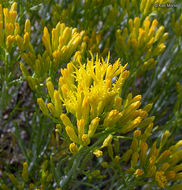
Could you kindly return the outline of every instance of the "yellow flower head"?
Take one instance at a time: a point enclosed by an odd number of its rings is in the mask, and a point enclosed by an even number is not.
[[[84,31],[80,32],[78,32],[76,28],[68,27],[65,26],[65,24],[58,23],[55,28],[52,29],[52,35],[50,35],[50,34],[47,27],[44,27],[43,31],[42,40],[45,50],[42,55],[38,54],[37,56],[36,54],[33,46],[31,43],[31,24],[29,20],[26,20],[24,29],[24,33],[22,36],[18,35],[18,31],[16,34],[15,38],[20,51],[22,52],[22,58],[24,59],[25,63],[29,65],[32,71],[33,75],[33,78],[36,78],[40,80],[39,84],[45,80],[50,70],[50,66],[51,66],[52,72],[56,73],[61,63],[66,62],[68,62],[73,55],[74,52],[79,46],[82,41],[82,37],[84,36]],[[9,47],[12,43],[13,39],[9,37],[7,42],[6,43]],[[48,91],[51,92],[51,86],[50,82],[48,82],[47,87],[48,87]],[[59,112],[58,116],[60,114],[61,110],[57,110],[56,105],[55,105],[55,109]],[[1,30],[1,20],[0,22],[0,32]],[[8,31],[12,31],[9,28]],[[0,35],[0,40],[1,38],[1,33]],[[17,31],[19,30],[15,28],[16,30]],[[53,99],[52,96],[51,99]],[[56,98],[59,101],[56,104],[60,101]]]
[[[69,147],[71,153],[75,154],[78,153],[78,149],[75,143],[71,143]]]
[[[23,164],[22,177],[24,182],[27,182],[29,178],[28,177],[28,166],[27,162],[24,162]]]
[[[135,134],[132,136],[136,137],[139,137],[141,134],[141,130],[135,130],[133,134]]]
[[[157,171],[155,176],[155,180],[157,181],[159,186],[163,188],[164,188],[167,182],[167,180],[165,176],[164,177],[164,172],[162,171]]]
[[[13,42],[15,42],[15,37],[19,32],[19,26],[17,22],[16,24],[17,10],[16,12],[17,4],[18,3],[14,2],[11,7],[10,10],[7,8],[2,8],[2,6],[0,3],[0,46],[5,47],[8,51],[11,50]]]
[[[53,57],[53,60],[56,67],[59,62],[68,60],[71,56],[80,43],[84,34],[84,30],[80,33],[78,33],[76,28],[74,28],[66,27],[65,24],[58,23],[55,28],[52,29],[52,37],[51,39],[47,28],[46,26],[44,29],[42,39],[44,45],[50,57]]]
[[[97,157],[101,157],[103,154],[103,152],[99,150],[96,150],[92,153]]]
[[[137,169],[134,174],[136,177],[139,177],[143,175],[144,173],[145,172],[141,169]]]
[[[110,134],[104,141],[102,147],[103,148],[108,146],[112,144],[111,143],[113,136]]]
[[[82,65],[78,68],[71,63],[69,63],[66,69],[61,70],[62,75],[59,80],[59,91],[62,91],[64,105],[66,106],[67,111],[73,114],[79,119],[84,119],[86,124],[88,121],[88,115],[90,112],[90,118],[93,119],[101,114],[106,108],[111,110],[114,98],[121,93],[121,89],[123,84],[125,80],[128,76],[129,72],[125,70],[126,66],[125,64],[124,68],[120,63],[118,59],[113,65],[109,64],[109,55],[106,63],[103,59],[101,61],[97,55],[96,61],[93,60],[93,56],[91,60],[87,60],[87,65]],[[115,77],[118,77],[117,81]],[[113,112],[112,117],[114,116]]]
[[[158,21],[155,19],[151,22],[149,18],[150,17],[146,17],[142,24],[140,19],[139,17],[135,17],[134,20],[130,19],[129,18],[128,27],[126,27],[122,30],[118,29],[116,33],[116,50],[119,56],[125,57],[132,69],[132,64],[139,65],[141,62],[141,58],[143,61],[142,70],[148,70],[152,68],[156,63],[155,59],[153,59],[161,53],[162,53],[165,48],[165,47],[164,43],[167,37],[167,33],[164,33],[164,26],[160,26],[157,30]],[[130,60],[127,58],[131,56],[133,58]],[[129,51],[131,55],[129,56]]]

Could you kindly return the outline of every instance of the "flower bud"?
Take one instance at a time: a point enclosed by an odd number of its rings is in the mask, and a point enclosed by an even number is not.
[[[82,137],[84,133],[84,129],[85,123],[83,119],[79,120],[77,120],[78,136],[81,140],[81,136]]]
[[[170,136],[170,133],[167,129],[164,133],[160,142],[160,148],[162,148],[165,144],[166,143],[169,136]]]
[[[89,128],[88,133],[89,137],[92,137],[94,134],[96,130],[98,125],[99,125],[99,120],[101,119],[97,117],[92,120],[90,126],[89,124]]]
[[[147,155],[147,151],[148,147],[147,143],[143,142],[141,142],[141,145],[140,150],[141,148],[140,153],[140,159],[139,157],[140,161],[140,164],[143,166],[145,163]]]
[[[26,77],[30,75],[24,64],[21,62],[20,63],[20,68],[24,76]]]
[[[141,169],[137,169],[134,174],[136,177],[139,177],[143,175],[144,173],[145,172]]]
[[[136,29],[137,31],[139,29],[140,25],[140,18],[139,17],[135,17],[134,22],[134,26]]]
[[[55,51],[57,49],[58,45],[58,32],[57,28],[53,28],[52,31],[52,50]]]
[[[170,164],[166,162],[161,166],[161,171],[165,171],[164,172],[170,167]]]
[[[135,130],[133,134],[134,137],[138,137],[141,136],[141,130]]]
[[[27,32],[30,36],[31,28],[31,24],[29,19],[27,19],[25,23],[25,27],[24,32],[25,34]]]
[[[66,114],[61,114],[60,118],[61,118],[62,121],[65,126],[69,126],[73,128],[73,126],[70,120],[67,116]]]
[[[49,33],[47,27],[44,27],[43,33],[42,40],[46,49],[50,56],[52,55],[52,51],[51,46]]]
[[[155,180],[157,181],[159,186],[163,188],[164,188],[167,182],[167,180],[165,176],[164,177],[164,172],[162,171],[157,171],[155,176]]]
[[[36,74],[36,75],[41,76],[42,68],[42,67],[41,63],[39,59],[36,59],[35,64],[34,70]]]
[[[69,126],[67,126],[66,129],[67,135],[69,136],[70,140],[76,143],[79,143],[79,140],[73,128]]]
[[[18,23],[15,23],[14,36],[18,35],[20,32],[20,27]]]
[[[164,43],[166,40],[168,36],[168,33],[164,33],[160,40],[159,39],[159,44]]]
[[[46,81],[46,85],[48,90],[48,93],[50,97],[52,102],[54,103],[54,87],[49,77]]]
[[[176,174],[176,172],[174,171],[168,171],[166,174],[167,180],[170,180],[175,178]]]
[[[23,41],[23,39],[18,35],[16,35],[16,38],[15,38],[19,49],[21,50],[19,51],[23,51],[24,46]]]
[[[122,161],[127,162],[129,161],[127,160],[129,160],[131,156],[133,151],[131,150],[133,149],[128,149],[123,155],[121,158]]]
[[[121,158],[119,157],[121,156],[115,156],[114,161],[115,164],[118,164]]]
[[[36,87],[39,83],[39,81],[35,78],[30,77],[32,76],[26,76],[27,81],[32,91],[33,91],[37,88]],[[41,111],[42,111],[42,110],[41,109]]]
[[[30,41],[30,37],[28,33],[26,32],[23,37],[24,41],[23,43],[26,48],[28,48]]]
[[[135,138],[133,138],[130,148],[134,151],[137,150],[138,146],[138,140]]]
[[[104,140],[103,144],[101,148],[103,148],[109,146],[111,143],[113,136],[111,134]]]
[[[87,121],[88,123],[89,113],[89,108],[90,110],[89,104],[89,100],[86,96],[83,100],[82,105],[82,117],[84,120],[86,125]]]
[[[151,104],[147,104],[143,109],[144,111],[149,112],[151,109],[153,105],[152,102]]]
[[[147,177],[154,177],[156,172],[156,166],[154,164],[153,166],[149,167],[147,171]]]
[[[56,124],[56,130],[55,131],[59,133],[60,136],[62,133],[62,125],[60,124]]]
[[[69,147],[71,153],[76,154],[78,153],[78,149],[75,143],[71,143]]]
[[[28,182],[29,177],[28,170],[28,166],[27,162],[24,162],[23,164],[22,177],[24,182]]]
[[[114,105],[114,109],[118,110],[119,112],[121,110],[122,100],[122,98],[120,97],[116,97]]]
[[[159,163],[167,159],[171,153],[171,151],[169,150],[165,150],[159,157],[156,162]]]
[[[160,26],[160,27],[157,31],[155,35],[155,41],[154,39],[155,42],[160,38],[164,31],[164,26]]]
[[[62,112],[62,105],[59,92],[56,90],[54,90],[54,99],[55,109],[58,115],[60,115]]]
[[[82,137],[82,141],[84,146],[86,146],[90,144],[90,139],[88,135],[87,134],[83,134]]]
[[[99,150],[96,150],[92,153],[97,157],[101,157],[103,154],[103,152]]]
[[[11,50],[13,42],[15,41],[15,37],[11,35],[9,35],[6,40],[6,46],[9,51]]]
[[[15,1],[11,6],[10,11],[16,11],[17,9],[17,3]]]
[[[37,101],[38,104],[41,110],[44,115],[48,115],[48,113],[49,113],[47,108],[42,98],[38,98]]]
[[[138,152],[134,152],[131,159],[131,168],[135,168],[138,160],[139,156]]]
[[[55,109],[55,107],[52,103],[48,103],[47,106],[49,110],[53,117],[59,117],[59,113],[58,115]]]
[[[14,185],[16,186],[14,187],[18,187],[16,188],[20,187],[20,186],[19,182],[13,174],[8,174],[8,176],[10,180],[13,184]]]

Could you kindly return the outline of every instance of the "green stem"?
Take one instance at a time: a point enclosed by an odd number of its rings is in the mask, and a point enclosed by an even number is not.
[[[120,139],[118,138],[123,139],[127,139],[132,140],[133,138],[132,137],[122,136],[117,136],[116,138]]]
[[[68,175],[63,176],[62,180],[59,183],[61,188],[63,189],[67,189],[67,187],[69,183],[72,179],[76,178],[77,174],[78,176],[79,171],[82,171],[84,169],[85,165],[85,164],[88,160],[88,156],[90,157],[89,155],[94,149],[96,147],[104,140],[105,136],[101,138],[95,143],[90,147],[83,147],[77,155],[73,156],[72,161],[73,162],[72,166],[69,171]]]

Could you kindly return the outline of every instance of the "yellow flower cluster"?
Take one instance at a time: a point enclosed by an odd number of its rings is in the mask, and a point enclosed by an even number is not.
[[[50,36],[47,28],[45,26],[43,33],[42,40],[47,51],[50,57],[52,56],[53,58],[53,64],[55,64],[56,69],[58,69],[60,65],[60,62],[67,61],[69,60],[75,50],[81,42],[82,38],[84,34],[84,30],[80,33],[79,34],[76,28],[74,28],[66,27],[65,24],[61,23],[63,24],[58,23],[55,28],[52,29],[52,39],[50,39]]]
[[[8,177],[13,185],[19,190],[23,190],[25,189],[25,185],[27,185],[29,190],[41,189],[45,189],[45,186],[52,181],[53,177],[53,174],[49,171],[48,164],[49,164],[48,160],[45,160],[41,166],[40,174],[40,181],[37,182],[39,183],[33,181],[30,175],[29,177],[28,164],[29,163],[25,162],[24,161],[23,166],[21,174],[22,182],[21,184],[20,180],[13,174],[8,174]],[[0,186],[2,190],[6,190],[10,188],[5,184],[1,184]],[[61,188],[56,188],[59,189]]]
[[[167,140],[170,135],[170,131],[165,131],[161,139],[159,146],[159,148],[157,148],[157,142],[154,142],[151,148],[149,148],[147,143],[146,142],[147,138],[151,135],[153,124],[151,123],[146,129],[143,134],[142,134],[140,130],[138,130],[134,131],[133,139],[131,144],[130,149],[125,152],[121,158],[121,161],[126,162],[130,161],[131,168],[126,171],[129,172],[133,172],[136,177],[148,178],[152,178],[161,188],[164,188],[169,181],[175,181],[181,179],[182,179],[182,164],[178,163],[181,161],[182,155],[182,149],[181,151],[182,144],[182,140],[178,141],[175,145],[169,147],[168,149],[161,151],[165,144],[166,144]]]
[[[139,65],[142,61],[142,69],[151,69],[156,63],[155,59],[153,59],[164,51],[165,47],[164,43],[168,35],[168,33],[164,33],[164,26],[160,26],[157,30],[158,21],[155,19],[151,22],[149,18],[150,17],[146,17],[142,24],[140,19],[139,17],[135,17],[135,20],[129,19],[128,25],[128,29],[126,26],[123,30],[118,29],[116,33],[116,50],[118,54],[120,57],[124,57],[130,64],[131,62],[131,67],[132,69],[132,64],[136,66],[137,65]],[[129,58],[133,58],[130,61]]]
[[[130,94],[128,96],[122,103],[122,98],[120,97],[123,84],[129,73],[126,69],[126,65],[122,66],[118,60],[113,65],[109,64],[109,54],[107,60],[108,61],[100,60],[97,55],[95,62],[93,59],[87,60],[87,64],[76,67],[71,61],[67,66],[67,68],[61,70],[62,75],[59,79],[58,86],[58,90],[55,90],[50,78],[47,79],[46,83],[51,102],[46,105],[41,97],[37,99],[40,108],[45,115],[55,118],[58,120],[60,118],[65,127],[65,130],[70,139],[73,143],[70,146],[70,150],[73,154],[78,152],[77,143],[82,147],[90,144],[90,139],[95,133],[99,125],[101,126],[101,131],[109,129],[111,133],[119,132],[123,134],[132,131],[135,127],[144,128],[155,119],[151,117],[146,118],[152,106],[150,103],[142,109],[138,109],[141,104],[141,94],[134,97]],[[99,149],[106,147],[112,152],[110,145],[112,140],[112,135],[109,135],[105,140],[102,146],[93,153],[97,156],[102,155],[102,153]],[[77,122],[76,125],[71,121],[67,115],[62,113],[62,104],[65,106],[67,113],[71,113],[75,117]],[[49,114],[50,111],[51,116]]]
[[[88,122],[89,116],[91,120],[98,116],[108,109],[110,110],[115,100],[116,96],[120,95],[122,86],[126,78],[128,77],[129,73],[126,69],[125,71],[126,64],[123,68],[118,60],[112,65],[109,64],[109,56],[106,63],[102,58],[102,63],[97,56],[95,63],[93,59],[87,61],[87,65],[81,65],[81,63],[79,68],[77,68],[70,62],[65,69],[61,69],[62,76],[60,77],[58,86],[58,90],[62,95],[63,100],[65,107],[66,105],[67,112],[71,112],[78,119],[84,119],[86,124]],[[119,75],[118,80],[112,81],[112,80]],[[110,117],[112,114],[110,112]]]
[[[16,23],[17,12],[16,11],[17,5],[16,1],[15,3],[13,3],[9,11],[8,8],[2,8],[2,6],[0,3],[0,46],[3,48],[7,49],[7,51],[11,51],[11,50],[13,46],[14,41],[15,43],[15,36],[20,32],[19,25],[20,24]]]
[[[51,70],[54,74],[58,69],[62,63],[69,61],[74,52],[78,47],[81,43],[84,32],[79,33],[76,28],[66,27],[65,24],[58,23],[55,28],[52,29],[52,33],[51,38],[47,29],[45,26],[43,32],[42,41],[45,47],[45,52],[41,55],[40,54],[36,55],[33,47],[30,40],[31,32],[31,24],[29,20],[26,20],[25,25],[24,33],[23,37],[16,35],[16,39],[18,47],[22,54],[22,57],[27,65],[32,69],[33,75],[30,74],[23,63],[20,64],[20,67],[24,76],[26,77],[32,90],[34,90],[36,85],[40,84],[40,82],[43,82],[48,75]]]

